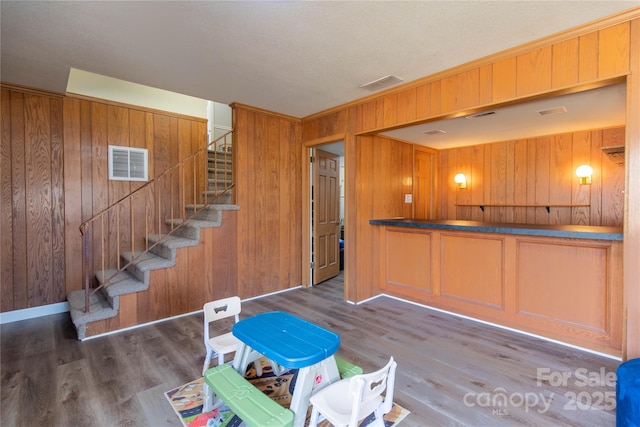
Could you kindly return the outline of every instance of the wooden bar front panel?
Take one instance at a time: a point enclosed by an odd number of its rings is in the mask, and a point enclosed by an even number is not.
[[[440,280],[440,295],[445,298],[450,298],[496,309],[504,309],[504,242],[502,238],[492,238],[485,236],[478,238],[473,236],[445,233],[441,233],[440,263],[441,267]]]
[[[380,286],[385,293],[405,298],[431,306],[620,357],[622,349],[622,242],[514,235],[429,229],[411,229],[400,227],[375,226],[381,238]]]
[[[608,312],[606,303],[610,296],[607,291],[607,267],[610,261],[609,248],[605,246],[585,246],[568,241],[566,244],[549,244],[538,241],[525,241],[518,239],[516,260],[518,266],[516,283],[517,303],[516,311],[519,316],[529,316],[541,319],[582,325],[600,332],[605,332],[607,328]],[[576,302],[576,295],[589,295]]]
[[[431,233],[416,233],[398,230],[393,230],[387,229],[386,236],[386,283],[394,286],[407,287],[405,288],[432,293],[432,284],[431,279],[432,275],[431,238]],[[413,248],[409,253],[406,248]]]

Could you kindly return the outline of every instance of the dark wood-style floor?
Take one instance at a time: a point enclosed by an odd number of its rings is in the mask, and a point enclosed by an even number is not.
[[[382,366],[392,354],[398,363],[394,400],[412,412],[402,423],[405,427],[462,425],[469,426],[519,425],[540,426],[614,426],[615,422],[613,375],[620,362],[527,336],[445,314],[384,296],[357,306],[343,302],[343,283],[340,275],[311,289],[297,289],[243,303],[243,316],[269,310],[285,310],[332,329],[341,335],[341,347],[338,354],[370,371]],[[181,426],[162,393],[200,376],[204,357],[202,338],[202,314],[198,313],[81,342],[77,341],[68,313],[3,325],[1,331],[1,426],[18,426]]]

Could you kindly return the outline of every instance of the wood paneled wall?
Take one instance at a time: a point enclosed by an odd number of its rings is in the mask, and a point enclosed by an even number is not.
[[[640,24],[639,9],[627,12],[544,39],[511,49],[365,98],[303,118],[303,141],[318,140],[337,134],[343,135],[345,143],[345,193],[346,197],[345,222],[346,241],[350,242],[346,249],[345,295],[358,301],[371,296],[367,272],[375,269],[377,259],[362,242],[371,241],[374,226],[367,227],[361,211],[366,212],[365,199],[355,197],[368,185],[355,178],[355,172],[359,167],[359,135],[373,135],[382,131],[407,125],[428,122],[538,97],[576,91],[626,80],[628,88],[638,88],[637,75],[629,74],[633,66],[637,67],[640,54],[637,48],[637,38],[632,37]],[[637,173],[625,171],[625,210],[629,207],[636,212],[640,193],[631,182],[637,177]],[[640,156],[638,125],[634,124],[625,136],[628,166],[630,157],[637,163]],[[627,112],[637,112],[640,104],[640,91],[628,91]],[[640,285],[625,273],[625,295],[636,297],[640,292]],[[627,333],[627,344],[632,350],[630,354],[640,355],[640,338]],[[640,257],[637,247],[625,241],[625,258],[637,261]],[[640,234],[640,224],[632,224],[625,218],[625,235],[636,235]],[[640,307],[636,301],[627,310],[631,319],[640,318]],[[601,218],[618,218],[617,214],[602,211]],[[391,167],[392,159],[388,159],[382,167]],[[402,200],[397,200],[397,209],[401,210]]]
[[[66,300],[65,277],[65,205],[63,171],[63,97],[34,92],[9,90],[3,87],[1,93],[1,107],[2,143],[0,172],[1,204],[0,225],[1,239],[0,243],[1,265],[0,307],[3,312],[59,302]]]
[[[83,288],[82,243],[78,225],[145,183],[109,181],[107,158],[108,144],[149,149],[149,179],[206,144],[206,120],[193,118],[112,103],[39,92],[11,86],[2,86],[2,219],[2,258],[1,311],[9,311],[65,301],[68,292]],[[133,202],[134,213],[121,212],[121,225],[128,226],[128,218],[143,222],[152,210],[145,211],[145,205]],[[119,238],[121,250],[131,249],[130,237],[124,232]],[[114,262],[117,255],[115,242],[111,242],[108,259]],[[137,225],[138,240],[142,240],[143,225]],[[95,271],[101,262],[95,261]],[[95,250],[93,258],[100,258]]]
[[[377,266],[379,262],[377,249],[380,243],[377,235],[370,232],[369,219],[376,218],[411,217],[411,204],[404,203],[404,194],[411,194],[411,184],[413,165],[412,145],[383,137],[358,137],[357,148],[357,163],[355,180],[359,185],[355,196],[357,207],[355,226],[355,233],[359,250],[357,255],[364,255],[366,260],[371,260],[373,265]],[[359,258],[354,265],[360,285],[356,295],[359,299],[371,297],[377,293],[377,269],[366,263],[362,263]],[[354,228],[354,222],[347,224],[345,229]],[[345,240],[349,245],[349,234]]]
[[[235,191],[236,202],[239,206],[237,232],[238,292],[240,297],[245,298],[282,290],[300,285],[302,281],[300,250],[302,243],[301,211],[302,207],[301,190],[301,162],[300,149],[301,133],[300,120],[233,103],[235,137],[234,142],[234,160],[236,183]]]
[[[526,51],[519,47],[516,52],[506,51],[488,60],[481,60],[438,75],[418,80],[399,89],[392,90],[358,103],[357,132],[367,132],[456,115],[485,106],[494,106],[546,93],[568,89],[626,75],[629,70],[630,50],[630,22],[627,21],[579,36],[551,43],[534,43]]]
[[[624,166],[613,163],[600,151],[603,146],[624,146],[624,127],[613,128],[576,132],[443,150],[439,151],[440,213],[439,218],[507,223],[596,225],[623,227]],[[590,164],[594,170],[591,185],[580,185],[574,171],[580,164]],[[456,173],[464,173],[467,178],[467,189],[457,189],[453,179]],[[509,207],[485,206],[483,210],[477,207],[459,205],[551,205],[549,213],[545,207]],[[562,207],[552,205],[588,205],[584,206]]]

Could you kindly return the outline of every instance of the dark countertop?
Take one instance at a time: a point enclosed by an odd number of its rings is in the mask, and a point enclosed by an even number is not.
[[[443,220],[425,220],[397,218],[390,219],[372,219],[368,222],[373,225],[379,225],[405,227],[425,229],[450,230],[476,232],[510,234],[568,238],[602,240],[623,241],[622,227],[587,226],[571,225],[544,225],[522,224],[492,223],[473,221]]]

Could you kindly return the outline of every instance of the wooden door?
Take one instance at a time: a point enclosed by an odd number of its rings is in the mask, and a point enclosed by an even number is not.
[[[434,166],[435,157],[433,153],[417,150],[414,153],[414,219],[435,219],[435,212],[433,200],[434,176]]]
[[[312,213],[313,219],[313,239],[312,243],[313,259],[313,281],[314,285],[338,275],[340,271],[339,256],[339,232],[340,228],[339,205],[339,156],[316,148],[313,169]]]

